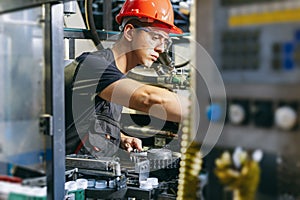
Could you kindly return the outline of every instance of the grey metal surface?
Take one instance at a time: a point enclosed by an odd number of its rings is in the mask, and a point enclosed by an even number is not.
[[[89,199],[99,199],[100,196],[102,200],[103,199],[123,199],[126,194],[127,190],[127,188],[123,188],[119,190],[106,188],[105,189],[101,189],[89,188],[85,190],[85,197]]]
[[[63,31],[63,3],[58,4],[45,4],[45,50],[46,84],[45,88],[46,92],[46,114],[53,115],[53,136],[48,136],[48,147],[53,150],[47,163],[47,199],[64,199],[65,167],[65,131],[64,122],[65,118],[64,113],[64,60],[63,56],[64,54]]]
[[[207,116],[206,109],[210,104],[218,103],[223,106],[221,111],[225,113],[226,103],[226,93],[221,75],[212,57],[214,50],[214,42],[215,30],[213,25],[214,21],[214,5],[215,1],[200,0],[200,1],[195,2],[195,8],[197,12],[195,14],[195,31],[194,33],[196,42],[194,55],[195,59],[193,65],[195,70],[191,72],[192,74],[191,89],[194,89],[196,94],[191,110],[193,118],[191,119],[192,127],[192,132],[198,133],[194,141],[203,144],[201,150],[204,156],[210,151],[213,147],[219,136],[223,127],[224,116],[221,116],[218,123],[210,123]]]
[[[209,20],[203,20],[206,19],[211,19],[211,5],[210,1],[196,1],[194,11],[195,9],[194,15],[192,19],[193,21],[191,22],[194,28],[191,31],[194,36],[194,39],[202,45],[206,49],[211,52],[212,47],[211,42],[212,44],[212,33],[213,35],[211,23]],[[200,107],[205,107],[209,104],[208,99],[209,95],[203,79],[201,78],[201,74],[192,72],[191,75],[193,79],[192,86],[190,87],[195,88],[196,86],[196,97],[198,100]],[[193,134],[196,131],[203,133],[207,132],[209,124],[208,120],[204,117],[201,121],[201,125],[199,130],[197,130],[196,124],[191,124],[191,129],[195,128],[194,129]],[[191,121],[196,121],[197,118],[201,118],[206,115],[203,109],[198,113],[192,110],[192,117]],[[200,59],[194,61],[196,67],[198,64]],[[203,138],[197,138],[197,141],[200,142]],[[189,137],[195,137],[194,135]]]
[[[39,22],[40,17],[42,10],[40,6],[11,13],[1,14],[0,17],[0,94],[0,144],[1,148],[0,155],[0,160],[6,162],[18,165],[23,165],[34,169],[43,170],[43,155],[45,155],[45,147],[44,136],[39,133],[39,117],[44,111],[44,102],[43,97],[44,81],[43,72],[44,74],[43,62],[44,58],[43,51],[44,47],[43,28]]]
[[[149,151],[148,149],[147,155],[148,159],[172,159],[172,151],[167,149],[150,149]]]
[[[74,167],[86,169],[90,169],[108,171],[113,171],[114,162],[115,163],[116,163],[115,159],[111,157],[95,159],[90,159],[71,157],[66,157],[66,166],[69,167]]]
[[[4,1],[0,1],[0,14],[3,13],[15,11],[21,9],[28,8],[32,7],[39,6],[45,3],[55,2],[59,2],[59,0],[2,0]],[[61,3],[63,0],[60,0]],[[64,0],[66,1],[68,1],[69,0]]]
[[[64,31],[64,36],[65,38],[80,39],[92,39],[92,35],[90,30],[85,29],[71,28],[65,28]],[[118,38],[118,36],[119,32],[113,31],[109,31],[97,30],[98,35],[100,40],[112,41],[116,41]]]
[[[76,12],[76,8],[77,2],[76,0],[71,0],[69,1],[65,1],[64,4],[64,14],[68,15],[73,14],[77,13]]]
[[[228,97],[233,98],[252,99],[271,100],[275,101],[282,100],[296,100],[296,101],[300,100],[300,85],[298,84],[267,84],[259,83],[251,82],[253,83],[235,84],[231,83],[226,84],[226,92]]]
[[[146,180],[149,176],[150,170],[150,165],[149,160],[141,160],[135,163],[135,172],[139,174],[139,182],[142,181]]]

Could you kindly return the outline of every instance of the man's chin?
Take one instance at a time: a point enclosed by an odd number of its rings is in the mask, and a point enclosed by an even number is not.
[[[150,62],[144,63],[144,65],[146,68],[150,68],[153,64],[155,62],[152,61]]]

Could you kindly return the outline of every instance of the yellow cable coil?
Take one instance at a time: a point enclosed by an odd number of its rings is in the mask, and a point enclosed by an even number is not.
[[[200,189],[200,183],[199,176],[202,165],[202,156],[200,150],[201,145],[196,142],[192,142],[195,137],[191,129],[192,127],[192,122],[195,123],[191,116],[195,116],[199,113],[196,113],[189,115],[188,119],[184,120],[182,124],[182,133],[181,140],[182,138],[181,147],[181,155],[182,153],[179,172],[178,188],[177,195],[177,200],[193,200],[198,199],[197,194]],[[192,7],[190,18],[190,29],[192,37],[195,42],[196,39],[196,16],[198,4],[200,2],[196,1],[195,2]],[[194,87],[196,85],[194,74],[192,73],[192,79],[191,83]],[[191,105],[196,105],[195,99],[191,99],[193,103]],[[192,106],[189,109],[190,112],[193,113],[193,109]]]
[[[180,164],[179,183],[177,195],[177,200],[193,200],[198,199],[197,194],[200,189],[200,187],[199,189],[200,183],[199,176],[202,165],[202,156],[200,150],[200,145],[195,142],[188,143],[188,134],[184,133],[183,134],[181,151],[182,155]]]

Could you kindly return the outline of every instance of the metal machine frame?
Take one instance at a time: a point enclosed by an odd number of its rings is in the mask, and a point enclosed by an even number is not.
[[[45,62],[45,101],[46,103],[45,114],[49,116],[51,122],[48,128],[47,135],[48,133],[47,139],[51,145],[51,157],[47,159],[47,167],[46,171],[47,175],[47,199],[64,199],[64,187],[65,177],[64,173],[65,169],[65,151],[64,102],[64,87],[62,87],[64,83],[64,78],[63,51],[64,47],[63,40],[63,1],[53,0],[9,0],[9,1],[0,1],[0,14],[12,12],[25,9],[39,6],[43,6],[45,12],[45,16],[43,20],[45,41],[44,48]]]

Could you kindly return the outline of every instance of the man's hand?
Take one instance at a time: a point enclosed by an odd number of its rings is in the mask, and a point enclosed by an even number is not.
[[[140,152],[142,149],[142,141],[140,139],[124,135],[125,134],[121,133],[121,145],[120,143],[121,148],[122,148],[128,152],[130,152],[134,150],[135,149],[139,150]]]

